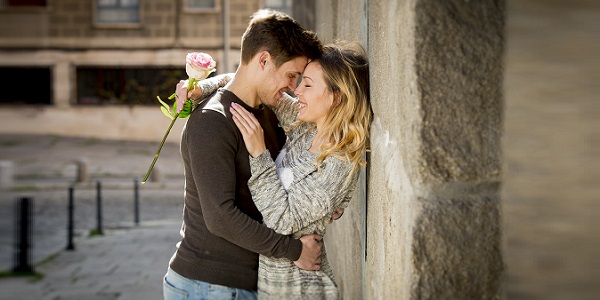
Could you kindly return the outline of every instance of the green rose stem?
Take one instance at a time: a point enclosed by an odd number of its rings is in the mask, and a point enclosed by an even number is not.
[[[179,118],[184,118],[188,117],[191,113],[192,109],[192,104],[189,98],[184,103],[183,109],[179,113],[173,114],[176,110],[176,103],[173,104],[173,112],[168,108],[167,104],[162,101],[159,96],[157,97],[163,106],[161,109],[163,113],[172,119],[167,131],[166,131],[157,151],[151,164],[142,182],[140,183],[145,184],[150,175],[155,164],[159,156],[161,150],[175,122]],[[192,87],[195,89],[198,80],[194,78],[190,78],[187,89],[187,95]],[[172,99],[176,97],[175,93],[168,98]]]
[[[159,156],[161,150],[165,142],[167,137],[171,130],[180,113],[177,113],[172,120],[168,129],[165,133],[163,138],[156,153],[152,162],[142,182],[140,182],[144,185],[150,175],[153,168]]]

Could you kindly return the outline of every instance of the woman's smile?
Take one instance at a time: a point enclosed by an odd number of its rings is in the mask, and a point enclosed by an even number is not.
[[[299,110],[300,110],[306,107],[306,103],[299,100],[298,103]]]

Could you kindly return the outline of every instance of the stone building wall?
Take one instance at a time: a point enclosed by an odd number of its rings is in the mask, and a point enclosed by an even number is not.
[[[52,76],[52,105],[40,107],[32,106],[0,107],[0,133],[33,134],[51,134],[71,136],[85,136],[110,139],[126,139],[151,141],[160,140],[169,122],[162,116],[157,107],[85,106],[76,105],[76,68],[80,66],[129,67],[147,66],[166,67],[184,67],[187,52],[198,51],[210,53],[218,61],[217,73],[234,71],[239,59],[240,38],[247,25],[250,15],[263,5],[262,0],[229,0],[230,10],[229,40],[231,48],[228,59],[224,60],[222,1],[216,1],[218,7],[213,10],[195,10],[184,7],[185,0],[140,0],[140,24],[98,25],[95,21],[95,0],[49,0],[47,7],[0,7],[0,67],[41,67],[50,68]],[[179,142],[179,135],[171,134],[167,142]],[[180,131],[184,122],[177,122],[173,130]],[[106,120],[113,120],[112,126],[107,126]],[[27,121],[23,119],[22,115],[28,115]],[[228,66],[222,65],[227,60]]]
[[[217,1],[217,8],[213,10],[194,10],[183,6],[184,0],[146,0],[140,2],[140,25],[103,25],[95,23],[95,0],[50,0],[46,8],[32,7],[11,7],[0,10],[0,36],[2,40],[0,48],[11,48],[28,47],[38,48],[85,49],[119,48],[128,49],[160,47],[164,48],[183,47],[195,48],[199,47],[207,49],[222,47],[223,23],[221,1]],[[230,8],[230,36],[231,46],[235,48],[240,46],[240,38],[246,27],[250,14],[260,8],[262,1],[229,0]]]
[[[502,113],[502,61],[504,37],[504,1],[469,3],[462,1],[348,1],[317,2],[315,23],[318,35],[326,41],[341,39],[356,39],[363,42],[369,51],[371,84],[371,97],[375,119],[372,125],[369,164],[363,183],[367,192],[354,198],[345,220],[334,223],[325,239],[344,299],[499,299],[503,262],[501,251],[500,188]]]
[[[358,187],[353,198],[345,212],[343,217],[330,226],[324,239],[330,261],[344,299],[358,299],[366,297],[364,288],[367,268],[366,263],[367,255],[366,251],[367,241],[367,204],[366,200],[367,188],[367,168],[361,170]],[[362,0],[336,1],[312,1],[296,1],[296,5],[301,6],[305,2],[309,2],[308,7],[314,7],[314,11],[302,11],[306,15],[300,19],[314,27],[319,37],[325,44],[334,42],[339,39],[359,41],[368,50],[369,44],[367,10],[358,8],[364,8],[368,1]]]
[[[314,20],[319,36],[328,41],[338,38],[360,38],[365,26],[356,15],[368,14],[368,48],[371,65],[371,94],[375,116],[366,181],[360,183],[368,194],[357,194],[343,217],[329,228],[325,239],[336,277],[345,299],[591,299],[598,294],[598,260],[594,252],[599,243],[594,231],[597,226],[598,170],[593,150],[597,143],[598,85],[592,80],[598,72],[597,54],[600,44],[596,33],[600,5],[594,0],[560,1],[531,0],[527,1],[416,1],[340,0],[316,3],[315,16],[304,17],[307,22]]]

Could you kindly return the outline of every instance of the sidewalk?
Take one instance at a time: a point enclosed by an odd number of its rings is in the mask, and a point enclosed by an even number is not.
[[[151,162],[160,141],[150,142],[117,141],[49,136],[12,135],[0,134],[0,160],[12,163],[14,170],[14,182],[10,188],[0,188],[0,271],[10,276],[0,277],[0,300],[25,299],[162,299],[162,278],[166,272],[169,260],[180,238],[179,233],[183,203],[183,167],[177,144],[165,144],[155,167],[155,172],[160,172],[160,181],[150,181],[144,185],[138,185],[139,211],[139,226],[134,223],[134,179],[141,180]],[[30,264],[41,277],[10,277],[14,262],[15,199],[28,196],[34,200],[30,256]],[[68,188],[74,187],[74,251],[67,251]],[[101,182],[103,236],[89,236],[97,224],[97,182]],[[87,161],[88,181],[75,182],[77,171],[76,160]]]
[[[178,232],[181,220],[167,220],[163,221],[145,222],[138,227],[110,230],[106,230],[103,236],[89,237],[76,242],[74,251],[62,251],[46,262],[34,267],[35,271],[44,275],[41,279],[30,277],[12,277],[0,279],[0,299],[85,299],[89,300],[98,299],[162,299],[162,278],[166,272],[169,260],[175,249],[175,245],[179,239]]]

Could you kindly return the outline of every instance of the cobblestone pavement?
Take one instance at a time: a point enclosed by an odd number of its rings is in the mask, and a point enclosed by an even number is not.
[[[44,274],[42,278],[11,277],[0,280],[0,299],[129,299],[162,299],[162,278],[165,274],[169,259],[178,240],[177,234],[180,222],[172,220],[165,221],[147,221],[136,227],[105,230],[103,236],[78,239],[74,251],[63,251],[35,267],[35,271]]]
[[[179,237],[181,218],[183,190],[183,170],[177,145],[166,144],[157,162],[155,174],[160,174],[159,181],[150,181],[143,185],[138,184],[139,224],[135,223],[134,203],[135,195],[135,179],[143,177],[152,159],[158,143],[109,141],[51,136],[0,135],[0,160],[12,161],[15,177],[13,188],[0,190],[0,271],[11,271],[14,266],[15,201],[23,197],[33,198],[32,244],[30,263],[40,277],[0,277],[0,299],[162,299],[162,278]],[[74,251],[65,251],[68,240],[67,224],[69,191],[72,186],[74,193]],[[100,182],[100,196],[102,204],[102,223],[103,235],[92,236],[91,232],[97,228],[97,182]],[[77,175],[76,160],[86,160],[89,177],[85,182],[74,182]]]

